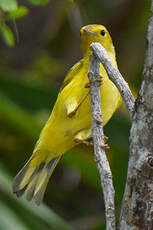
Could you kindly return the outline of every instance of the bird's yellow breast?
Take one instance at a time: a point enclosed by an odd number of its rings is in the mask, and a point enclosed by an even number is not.
[[[71,117],[67,117],[67,107],[80,102],[81,98],[90,90],[84,86],[88,83],[88,71],[89,61],[84,61],[81,68],[72,79],[59,94],[55,105],[51,115],[47,123],[41,133],[39,142],[38,147],[48,150],[56,155],[61,154],[65,152],[76,144],[74,141],[74,137],[80,130],[87,129],[91,128],[91,115],[90,96],[88,96],[79,108],[75,114]],[[120,99],[120,95],[117,89],[113,83],[109,80],[103,66],[101,64],[100,69],[100,74],[103,78],[103,82],[101,86],[101,99],[102,105],[103,125],[105,125],[111,117],[112,115],[119,105]]]
[[[85,88],[85,85],[89,82],[88,77],[89,59],[91,52],[90,46],[92,42],[99,42],[107,51],[115,66],[117,66],[116,63],[115,51],[110,34],[103,25],[88,25],[81,28],[81,47],[83,56],[82,60],[73,66],[65,78],[57,99],[56,103],[49,119],[41,132],[40,137],[29,160],[17,175],[14,180],[13,185],[13,191],[19,198],[25,191],[27,194],[27,199],[31,200],[33,197],[38,205],[42,200],[49,179],[62,155],[73,147],[78,143],[87,143],[84,141],[91,137],[91,108],[90,103],[89,88]],[[103,126],[107,123],[121,102],[121,97],[116,87],[109,79],[102,65],[100,67],[100,75],[102,76],[103,82],[100,88],[101,92],[101,102],[103,121]]]

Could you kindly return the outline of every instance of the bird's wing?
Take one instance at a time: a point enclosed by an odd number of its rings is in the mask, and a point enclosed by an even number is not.
[[[67,86],[71,81],[77,74],[80,70],[82,66],[83,62],[83,60],[81,60],[75,64],[70,70],[64,80],[61,86],[60,91],[61,92],[65,86]]]
[[[77,93],[74,89],[73,96],[72,95],[67,98],[66,103],[67,116],[69,117],[73,117],[83,102],[86,98],[88,96],[89,92],[85,92],[80,94],[79,92],[79,95],[77,90]],[[64,80],[64,81],[60,89],[60,92],[62,92],[65,88],[68,85],[80,74],[83,67],[83,59],[82,59],[72,67]]]

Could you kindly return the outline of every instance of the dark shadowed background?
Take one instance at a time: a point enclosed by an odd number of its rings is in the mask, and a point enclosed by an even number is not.
[[[29,203],[23,198],[18,201],[12,193],[11,186],[12,179],[25,163],[31,155],[35,143],[39,136],[40,131],[49,116],[55,102],[59,88],[66,74],[71,66],[81,58],[79,30],[81,26],[88,24],[102,24],[106,26],[111,35],[116,49],[118,65],[122,74],[129,84],[134,94],[136,95],[140,84],[145,52],[145,39],[150,6],[150,0],[143,1],[123,0],[114,1],[108,0],[79,0],[75,1],[67,0],[51,0],[46,4],[37,5],[38,0],[24,1],[19,0],[17,5],[24,6],[28,9],[28,14],[17,20],[6,20],[6,24],[11,30],[14,35],[15,42],[14,46],[7,43],[3,33],[0,34],[0,230],[6,229],[15,230],[55,229],[60,230],[64,229],[93,230],[104,229],[104,207],[99,178],[93,156],[93,149],[81,145],[65,154],[56,169],[48,185],[44,200],[44,205],[38,207],[33,203]],[[128,158],[128,141],[130,124],[127,112],[123,106],[115,114],[111,120],[104,129],[105,135],[109,137],[108,143],[111,148],[107,153],[112,170],[116,192],[116,206],[119,213],[120,206],[124,189]],[[8,11],[0,9],[0,27]]]

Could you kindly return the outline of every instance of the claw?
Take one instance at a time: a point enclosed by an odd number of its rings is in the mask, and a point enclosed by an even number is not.
[[[106,136],[104,136],[104,142],[108,142],[107,141],[109,138]]]
[[[75,139],[76,144],[77,143],[84,144],[89,147],[93,147],[93,142],[92,141],[88,141],[77,139]]]
[[[104,149],[110,149],[110,146],[108,144],[104,144],[104,145],[99,146]]]
[[[105,144],[109,138],[106,136],[104,136],[104,145],[99,146],[104,149],[110,149],[110,146],[107,144]]]
[[[93,141],[88,141],[76,138],[74,141],[77,143],[84,144],[89,147],[93,147],[94,145]],[[109,145],[107,144],[102,145],[100,147],[104,149],[110,149]],[[108,139],[108,137],[106,136],[104,136],[104,143],[106,143],[106,142]]]
[[[90,83],[88,83],[90,82],[86,83],[84,87],[86,88],[90,88]]]
[[[100,78],[96,80],[100,83],[101,86],[103,83],[103,78],[100,74],[99,77]]]
[[[99,79],[95,80],[96,81],[100,83],[101,86],[103,83],[103,78],[100,74],[99,76]],[[90,82],[89,82],[85,84],[85,88],[90,88]]]

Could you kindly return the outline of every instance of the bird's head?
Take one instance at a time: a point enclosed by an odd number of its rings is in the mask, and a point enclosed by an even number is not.
[[[94,25],[89,25],[82,27],[80,31],[81,35],[81,48],[83,55],[89,54],[91,51],[90,47],[91,43],[95,42],[99,42],[107,51],[109,53],[110,53],[115,56],[115,52],[111,37],[110,36],[109,32],[107,30],[103,25],[99,25],[93,24]]]

